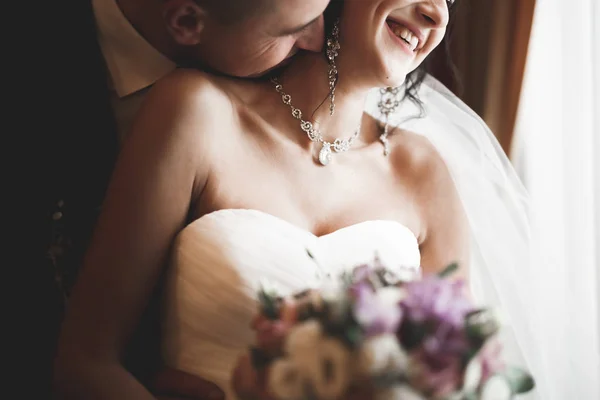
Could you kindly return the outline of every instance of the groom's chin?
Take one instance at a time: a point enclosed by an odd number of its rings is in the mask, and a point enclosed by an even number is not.
[[[295,52],[276,65],[264,71],[250,75],[246,76],[246,78],[259,80],[266,79],[279,74],[279,72],[290,64],[298,53],[299,52]]]

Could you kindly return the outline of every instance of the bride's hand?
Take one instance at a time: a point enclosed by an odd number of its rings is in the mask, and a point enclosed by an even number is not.
[[[177,400],[181,399],[212,400],[224,400],[225,396],[222,390],[214,384],[198,377],[175,369],[165,369],[156,374],[153,384],[153,392],[158,400]]]

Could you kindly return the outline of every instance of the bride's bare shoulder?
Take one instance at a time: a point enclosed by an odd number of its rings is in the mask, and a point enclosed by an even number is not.
[[[147,94],[140,109],[135,118],[130,136],[143,136],[145,141],[151,136],[158,140],[171,143],[178,142],[191,146],[197,144],[200,139],[205,144],[215,141],[211,133],[227,128],[224,124],[235,119],[231,117],[234,108],[230,98],[220,84],[211,76],[200,71],[188,69],[177,69],[154,84]]]
[[[422,222],[421,245],[422,265],[432,271],[439,271],[439,267],[447,265],[453,262],[459,262],[462,268],[467,268],[468,264],[470,248],[468,223],[458,191],[448,166],[436,147],[425,136],[405,131],[396,131],[393,143],[391,158],[400,181],[407,182]],[[461,273],[465,273],[466,269],[462,269]]]
[[[187,69],[178,69],[156,82],[149,92],[145,102],[155,106],[159,106],[164,110],[176,110],[180,112],[185,111],[189,109],[194,110],[194,115],[203,114],[212,114],[208,111],[213,111],[218,107],[227,106],[230,102],[229,97],[224,89],[224,85],[220,83],[220,78],[208,74],[199,70]]]
[[[422,184],[427,177],[426,181],[433,179],[437,180],[450,178],[449,172],[443,159],[438,151],[432,143],[425,136],[412,132],[400,129],[396,129],[391,132],[390,139],[392,147],[392,161],[398,172],[405,173],[410,173],[416,180]]]
[[[454,196],[456,192],[455,184],[447,164],[437,149],[428,138],[423,135],[400,129],[395,129],[390,136],[390,141],[392,148],[390,156],[393,168],[400,181],[407,183],[420,203],[425,206],[430,205],[441,205],[449,195]]]

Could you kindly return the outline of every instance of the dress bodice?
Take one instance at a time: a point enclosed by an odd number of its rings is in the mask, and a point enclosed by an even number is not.
[[[372,261],[377,256],[386,265],[402,273],[414,274],[419,272],[420,256],[418,244],[413,232],[398,222],[385,220],[365,221],[319,237],[275,216],[254,210],[233,209],[217,211],[206,215],[187,226],[178,236],[173,248],[173,258],[167,274],[165,293],[163,323],[163,355],[168,366],[196,375],[215,383],[225,391],[228,399],[234,398],[229,385],[230,375],[238,357],[252,343],[253,335],[249,324],[257,311],[256,294],[262,280],[267,280],[285,291],[299,291],[360,264]],[[307,250],[313,255],[317,262],[309,257]]]

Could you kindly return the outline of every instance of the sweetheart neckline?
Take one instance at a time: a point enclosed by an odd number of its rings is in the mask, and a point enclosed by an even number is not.
[[[246,208],[224,208],[207,213],[196,219],[184,227],[180,233],[180,234],[185,230],[197,224],[201,223],[201,221],[216,217],[221,214],[226,213],[237,213],[244,212],[262,216],[268,218],[272,219],[300,231],[302,231],[309,235],[318,239],[327,237],[345,231],[369,224],[378,223],[384,223],[394,225],[401,228],[412,236],[418,244],[418,239],[416,234],[409,228],[405,225],[397,221],[389,219],[377,219],[361,221],[347,226],[345,226],[323,235],[318,235],[287,220],[261,210]]]

